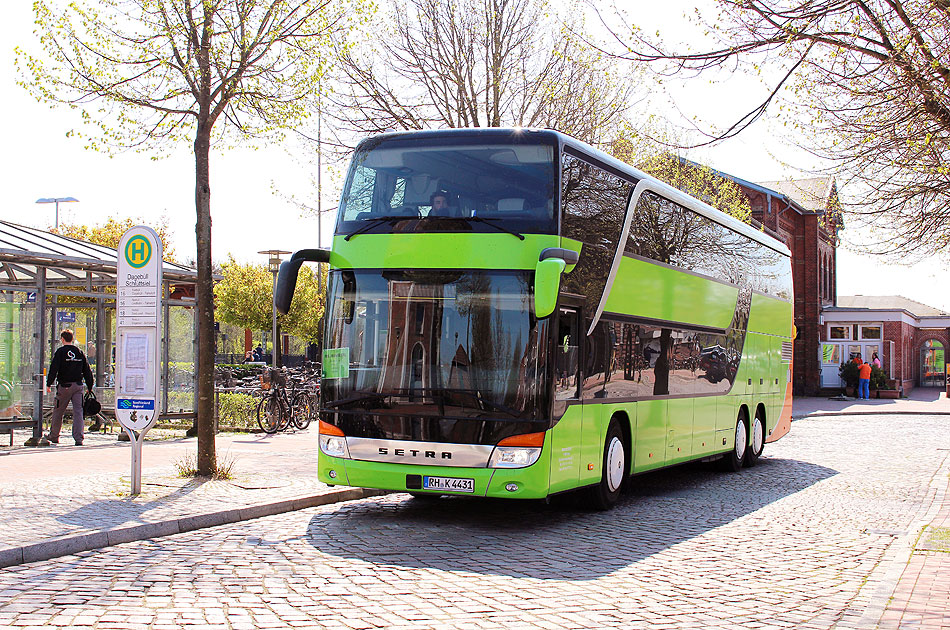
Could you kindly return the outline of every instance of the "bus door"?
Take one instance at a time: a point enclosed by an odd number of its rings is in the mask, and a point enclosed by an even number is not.
[[[581,338],[579,309],[561,306],[558,311],[558,320],[554,328],[555,334],[553,348],[554,399],[552,413],[556,423],[550,434],[551,458],[550,492],[556,492],[577,487],[581,456],[583,408],[579,396],[580,344]]]

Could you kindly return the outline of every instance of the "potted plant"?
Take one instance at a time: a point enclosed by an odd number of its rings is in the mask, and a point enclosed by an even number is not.
[[[878,390],[878,397],[886,399],[896,399],[900,398],[900,391],[897,379],[886,379],[884,387]]]
[[[887,376],[883,369],[872,365],[872,369],[871,373],[869,386],[872,391],[871,397],[878,398],[881,390],[885,389],[887,378]]]
[[[852,361],[848,361],[841,364],[839,368],[839,376],[845,383],[845,387],[846,395],[853,397],[858,386],[859,374],[859,368],[857,364]]]

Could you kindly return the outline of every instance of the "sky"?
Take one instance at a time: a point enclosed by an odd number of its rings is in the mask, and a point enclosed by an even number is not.
[[[0,101],[7,124],[0,127],[0,146],[4,147],[0,179],[5,199],[0,215],[4,220],[45,229],[55,224],[54,204],[35,204],[37,199],[47,197],[75,197],[80,203],[60,204],[60,223],[100,224],[110,217],[135,217],[152,226],[168,223],[178,260],[194,258],[194,162],[189,146],[181,145],[156,161],[151,155],[126,152],[111,157],[83,149],[81,140],[66,133],[82,127],[78,112],[38,103],[16,84],[13,49],[18,45],[35,53],[31,2],[13,2],[6,6],[0,26]],[[242,147],[211,154],[212,256],[219,263],[231,256],[242,262],[266,263],[262,249],[291,250],[330,244],[334,215],[325,213],[320,243],[316,217],[302,212],[289,198],[305,199],[315,206],[315,151],[301,155],[301,146],[271,144],[260,148]],[[912,267],[899,266],[848,248],[853,236],[845,229],[843,246],[838,249],[838,295],[900,295],[950,312],[950,275],[946,260],[931,259]],[[781,121],[769,117],[728,142],[690,154],[690,158],[750,181],[770,181],[806,176],[813,166],[808,156],[780,140]],[[746,110],[762,86],[739,77],[712,82],[704,78],[684,82],[666,81],[664,91],[652,90],[648,105],[672,117],[699,112],[708,120],[723,124]],[[665,33],[676,33],[677,15],[688,4],[672,0],[662,4],[664,13],[642,14],[645,30],[663,22]],[[330,175],[330,169],[342,170],[345,164],[325,158],[323,208],[335,208],[340,192]]]

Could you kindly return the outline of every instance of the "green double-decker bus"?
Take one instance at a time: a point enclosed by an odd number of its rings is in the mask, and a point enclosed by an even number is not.
[[[792,286],[789,250],[779,241],[581,142],[551,130],[467,129],[386,134],[365,140],[356,149],[342,195],[332,250],[301,250],[282,266],[276,299],[280,310],[288,309],[299,268],[304,261],[329,262],[320,412],[318,476],[325,483],[439,495],[449,494],[536,499],[583,488],[594,507],[610,508],[630,475],[695,460],[719,458],[732,471],[755,464],[765,444],[786,434],[791,422]]]

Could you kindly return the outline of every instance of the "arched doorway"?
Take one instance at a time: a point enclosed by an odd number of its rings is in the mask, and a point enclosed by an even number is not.
[[[920,387],[943,387],[945,382],[945,350],[943,345],[939,340],[931,339],[926,341],[921,349],[921,366]]]

